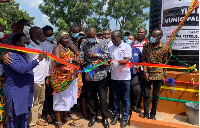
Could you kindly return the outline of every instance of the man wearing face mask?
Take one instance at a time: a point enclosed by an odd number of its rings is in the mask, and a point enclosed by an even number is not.
[[[155,120],[156,120],[155,116],[158,103],[160,88],[163,84],[166,77],[166,73],[164,69],[160,68],[148,67],[144,67],[144,76],[146,81],[147,81],[145,86],[144,97],[143,102],[144,100],[144,118],[148,118]],[[144,63],[163,64],[167,64],[167,62],[169,55],[170,52],[169,47],[164,44],[160,42],[161,37],[162,39],[163,34],[162,30],[158,29],[155,29],[152,33],[150,38],[150,42],[146,43],[143,48],[141,61]],[[149,115],[149,99],[151,87],[152,83],[153,85],[153,95],[152,108],[150,114],[150,118]]]
[[[108,48],[113,45],[112,41],[111,40],[111,34],[110,30],[104,30],[103,35],[104,39],[103,40],[107,43],[108,47]]]
[[[29,34],[28,33],[30,28],[30,24],[28,20],[24,19],[20,19],[18,22],[18,31],[10,34],[11,35],[7,35],[9,36],[2,42],[5,44],[13,45],[12,42],[12,38],[15,34],[19,33],[23,33],[27,36],[29,36]]]
[[[38,125],[43,126],[47,125],[47,123],[41,121],[40,118],[42,114],[43,104],[44,106],[45,94],[45,79],[47,76],[48,66],[48,61],[45,59],[41,61],[38,66],[37,66],[33,69],[34,75],[34,105],[31,109],[30,114],[28,118],[28,127],[30,128],[34,128]],[[43,31],[40,27],[35,26],[31,28],[29,34],[30,32],[30,44],[32,49],[43,50],[45,50],[41,47],[41,43],[45,41],[46,38]],[[31,61],[38,57],[38,55],[36,54],[27,54],[28,57]]]
[[[88,124],[88,127],[92,127],[97,120],[98,109],[98,105],[97,92],[99,97],[101,106],[102,122],[104,128],[109,128],[108,117],[107,98],[107,76],[106,67],[102,65],[103,66],[97,67],[99,68],[94,69],[95,74],[94,75],[86,74],[86,81],[88,81],[88,100],[91,116],[90,120]],[[90,65],[98,61],[98,60],[103,61],[110,59],[110,57],[107,44],[105,43],[107,42],[98,42],[100,41],[96,39],[96,29],[92,27],[89,27],[86,34],[87,36],[87,41],[83,42],[80,47],[80,59],[84,62],[86,66]]]
[[[51,88],[50,81],[50,76],[52,69],[52,60],[49,58],[47,58],[48,64],[47,76],[45,82],[46,87],[45,94],[45,106],[44,106],[47,118],[47,121],[50,123],[54,122],[53,121],[52,117],[53,113],[53,97],[52,92],[53,94],[53,89]],[[57,44],[56,40],[55,42],[54,39],[55,37],[53,33],[53,28],[50,26],[47,25],[41,29],[43,30],[45,37],[46,35],[46,39],[41,45],[42,48],[43,46],[43,50],[48,52],[51,53],[52,53],[53,49]]]
[[[113,108],[112,91],[112,87],[111,78],[111,71],[110,73],[111,67],[109,66],[107,66],[107,77],[109,92],[109,103],[108,108],[111,109]],[[104,30],[103,35],[104,39],[102,40],[107,43],[108,48],[112,46],[113,44],[111,40],[111,34],[110,30],[106,29],[108,30]]]
[[[5,84],[3,89],[5,94],[6,105],[8,117],[7,127],[10,128],[16,127],[27,128],[27,118],[29,114],[30,108],[32,107],[33,101],[33,87],[34,79],[33,68],[37,66],[41,60],[42,61],[46,56],[47,55],[43,52],[39,54],[38,58],[32,61],[29,60],[25,53],[16,51],[9,51],[13,53],[9,55],[12,59],[13,57],[13,63],[12,63],[8,65],[4,64],[5,76]],[[14,35],[13,38],[13,44],[20,47],[24,47],[30,43],[28,37],[26,37],[26,35],[18,33],[19,34]]]
[[[79,33],[81,29],[80,28],[77,24],[72,24],[71,29],[71,39],[75,45],[76,46],[78,47],[78,41]]]

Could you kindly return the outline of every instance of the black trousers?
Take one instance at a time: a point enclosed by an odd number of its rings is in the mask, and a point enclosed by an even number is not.
[[[100,102],[101,110],[102,117],[103,119],[108,117],[107,99],[107,91],[108,87],[107,82],[107,78],[102,79],[104,80],[96,81],[88,81],[88,101],[91,117],[92,118],[96,118],[96,117],[98,113],[98,103],[97,94],[98,94]]]
[[[107,84],[108,82],[109,94],[109,105],[112,109],[113,107],[113,98],[112,85],[111,76],[111,72],[107,72],[107,82],[108,80]]]
[[[45,95],[45,101],[44,106],[46,114],[47,115],[51,115],[53,111],[53,97],[52,92],[53,94],[53,89],[48,86],[46,86]]]
[[[149,99],[151,87],[152,83],[153,85],[153,94],[152,107],[150,115],[156,115],[156,111],[158,103],[160,90],[162,84],[162,80],[149,80],[151,81],[147,82],[146,83],[144,94],[144,114],[148,114],[149,112],[149,101],[150,97]]]
[[[140,96],[141,92],[140,82],[139,81],[138,74],[136,74],[132,76],[130,89],[130,93],[131,107],[136,106],[137,106]]]
[[[141,91],[140,94],[139,100],[137,104],[137,108],[141,109],[142,105],[141,107],[142,101],[144,99],[142,99],[144,95],[145,85],[146,85],[146,81],[144,77],[144,72],[142,71],[141,70],[138,74],[138,79],[140,86]]]

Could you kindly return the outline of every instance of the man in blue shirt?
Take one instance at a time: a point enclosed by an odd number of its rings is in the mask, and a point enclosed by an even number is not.
[[[33,86],[34,82],[34,78],[33,69],[34,68],[38,65],[40,61],[42,61],[45,56],[46,58],[46,53],[40,53],[36,60],[30,61],[26,54],[21,52],[15,51],[9,51],[13,54],[9,54],[9,56],[13,59],[11,64],[6,65],[8,64],[3,63],[4,70],[5,74],[5,83],[3,89],[5,97],[8,117],[7,127],[10,128],[16,127],[27,128],[27,117],[29,116],[30,110],[33,104],[33,92],[34,88]],[[12,41],[14,45],[21,47],[27,47],[31,44],[27,36],[26,35],[18,33],[13,36]]]

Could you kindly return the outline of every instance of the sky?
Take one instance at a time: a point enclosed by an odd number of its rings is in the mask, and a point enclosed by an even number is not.
[[[48,16],[47,16],[44,14],[42,14],[38,7],[41,2],[42,4],[43,0],[15,0],[16,2],[20,4],[20,9],[27,11],[31,17],[35,17],[34,22],[33,20],[34,24],[35,25],[41,27],[41,28],[45,26],[45,25],[49,25],[53,27],[55,31],[57,28],[51,24],[48,20]],[[115,20],[111,20],[111,26],[110,24],[111,30],[119,29],[119,25],[118,23],[116,28],[116,25]],[[149,21],[145,21],[146,25],[146,28],[148,31],[149,27]],[[105,5],[104,8],[105,11],[108,5]],[[149,8],[144,10],[145,12],[149,11]]]

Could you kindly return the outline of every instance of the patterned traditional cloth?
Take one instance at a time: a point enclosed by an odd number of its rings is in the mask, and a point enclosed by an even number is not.
[[[68,35],[70,34],[66,31],[64,30],[62,30],[60,31],[57,33],[56,32],[56,37],[55,37],[58,43],[59,41],[60,43],[60,39],[63,37],[61,36]]]
[[[3,90],[4,78],[2,77],[0,77],[0,121],[4,121],[6,117],[5,110],[5,100]]]
[[[5,105],[5,99],[3,91],[4,79],[4,78],[0,76],[0,121],[4,121],[6,117],[5,108],[6,110]],[[1,48],[0,49],[0,54],[6,49]],[[2,68],[2,69],[1,69],[0,69],[1,71],[1,76],[3,74],[3,65],[2,67],[0,67],[1,68]]]
[[[80,96],[81,90],[82,84],[83,86],[82,79],[81,72],[80,72],[76,69],[73,67],[68,66],[56,67],[54,63],[53,62],[53,67],[51,75],[51,79],[52,87],[55,92],[55,89],[57,93],[61,92],[68,88],[74,79],[77,78],[78,82],[77,81],[78,85],[78,97]],[[75,56],[72,51],[71,52],[69,48],[65,48],[67,49],[67,53],[66,51],[65,53],[61,52],[60,57],[62,60],[68,61],[70,58],[74,58]]]
[[[162,64],[166,64],[169,56],[170,54],[170,50],[168,46],[162,43],[161,43],[157,46],[155,48],[151,42],[147,42],[143,47],[142,56],[141,61],[144,63]],[[166,77],[166,72],[163,70],[165,69],[152,67],[147,67],[147,73],[149,73],[149,80],[164,80]]]

